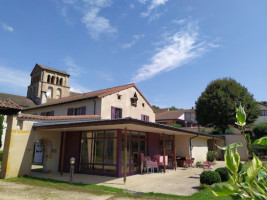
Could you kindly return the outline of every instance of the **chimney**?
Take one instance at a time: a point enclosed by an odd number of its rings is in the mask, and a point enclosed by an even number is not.
[[[46,92],[45,91],[41,91],[41,104],[47,103],[47,99]]]

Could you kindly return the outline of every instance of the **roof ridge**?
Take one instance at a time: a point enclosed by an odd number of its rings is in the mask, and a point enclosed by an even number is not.
[[[5,94],[13,96],[22,97],[24,97],[30,100],[32,99],[27,98],[29,97],[18,95],[7,93],[0,92],[0,94]]]
[[[73,96],[69,96],[57,99],[52,100],[44,104],[37,105],[30,108],[29,109],[38,107],[47,106],[53,105],[57,103],[73,101],[78,100],[80,100],[87,97],[88,95],[101,92],[104,92],[104,94],[99,94],[91,97],[91,98],[95,98],[96,97],[101,98],[108,95],[117,92],[111,90],[114,90],[126,87],[127,88],[132,87],[136,87],[134,83],[130,83],[132,84],[128,84],[114,87],[98,90],[85,93],[78,94]],[[111,91],[109,91],[110,89]]]

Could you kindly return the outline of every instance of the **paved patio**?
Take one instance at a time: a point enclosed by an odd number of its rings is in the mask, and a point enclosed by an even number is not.
[[[182,195],[186,196],[191,195],[198,191],[200,185],[199,180],[200,175],[204,169],[198,168],[186,168],[188,169],[181,168],[177,168],[177,170],[167,170],[165,174],[163,173],[158,173],[140,174],[127,177],[127,181],[125,186],[123,182],[123,178],[110,177],[104,176],[89,175],[81,174],[74,174],[73,182],[89,184],[103,185],[127,190],[135,192],[141,192],[145,193],[149,192],[171,194],[178,195]],[[62,177],[59,173],[53,174],[49,174],[32,172],[31,176],[42,178],[48,178],[56,180],[65,181],[69,181],[69,174],[65,173]],[[216,161],[218,162],[214,165],[214,169],[224,166],[224,162],[220,161]]]

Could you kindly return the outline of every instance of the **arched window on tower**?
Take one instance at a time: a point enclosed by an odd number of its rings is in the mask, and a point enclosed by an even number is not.
[[[57,77],[56,79],[56,83],[58,86],[59,82],[59,77]]]
[[[58,88],[56,92],[56,99],[62,98],[61,97],[61,93],[62,93],[60,88]]]
[[[62,87],[63,83],[63,78],[60,78],[60,84]]]
[[[52,87],[48,87],[47,96],[49,98],[53,98],[53,88]]]
[[[54,84],[55,78],[56,77],[52,76],[51,81],[52,84]]]
[[[47,78],[47,83],[50,83],[51,79],[50,75],[48,75]]]

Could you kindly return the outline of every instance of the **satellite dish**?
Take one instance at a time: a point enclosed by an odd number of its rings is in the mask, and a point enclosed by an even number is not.
[[[46,96],[49,97],[51,96],[51,93],[50,92],[46,92]]]

